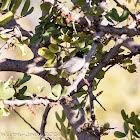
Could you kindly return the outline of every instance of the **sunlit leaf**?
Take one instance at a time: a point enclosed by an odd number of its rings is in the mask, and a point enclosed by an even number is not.
[[[2,5],[0,9],[1,10],[6,10],[8,7],[11,1],[12,0],[3,0]]]
[[[49,46],[49,50],[54,53],[56,53],[60,50],[59,49],[58,45],[54,44],[50,44]]]
[[[8,11],[8,12],[4,14],[1,16],[0,17],[0,25],[4,25],[8,23],[11,19],[13,15],[14,14],[10,11]]]
[[[45,47],[40,48],[38,50],[38,54],[46,59],[53,59],[54,57],[54,53],[53,53],[47,48]]]
[[[52,89],[53,96],[54,94],[56,97],[61,95],[62,88],[60,84],[55,85]]]
[[[13,97],[14,93],[15,95],[15,90],[12,88],[5,88],[5,83],[0,81],[0,95],[1,99],[8,99],[12,97]]]

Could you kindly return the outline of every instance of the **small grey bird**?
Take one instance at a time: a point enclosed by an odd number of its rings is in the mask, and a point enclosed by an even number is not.
[[[78,71],[84,66],[85,62],[85,56],[83,52],[77,52],[75,56],[70,59],[62,64],[62,65],[58,67],[58,69],[62,69],[63,70],[67,73],[72,74]]]

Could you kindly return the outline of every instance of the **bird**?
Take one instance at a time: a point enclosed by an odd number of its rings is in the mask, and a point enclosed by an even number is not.
[[[67,61],[62,64],[63,65],[58,66],[57,70],[58,69],[60,69],[64,71],[69,74],[72,74],[77,72],[78,71],[84,66],[85,62],[85,57],[84,52],[77,52],[76,55],[71,58]]]

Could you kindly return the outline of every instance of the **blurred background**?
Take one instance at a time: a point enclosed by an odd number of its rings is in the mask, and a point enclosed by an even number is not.
[[[122,68],[118,65],[116,65],[107,72],[104,79],[100,83],[97,90],[94,92],[97,93],[103,91],[102,95],[97,98],[106,109],[108,111],[104,111],[95,101],[95,111],[97,120],[100,125],[104,124],[106,122],[110,123],[111,127],[115,127],[115,130],[110,130],[109,135],[107,136],[103,136],[100,140],[117,140],[113,135],[114,131],[118,130],[123,131],[123,120],[120,113],[123,108],[129,115],[133,110],[136,114],[140,115],[140,74],[140,56],[137,55],[133,60],[137,67],[137,72],[133,73],[132,74]],[[5,140],[19,140],[17,139],[23,140],[30,139],[39,140],[39,138],[33,130],[11,110],[9,117],[0,117],[0,139]],[[31,0],[31,5],[35,8],[33,13],[28,16],[18,20],[17,21],[23,28],[29,31],[34,31],[35,27],[39,21],[39,17],[41,17],[40,2],[39,0]],[[45,107],[41,106],[42,107],[33,107],[36,111],[37,115],[33,115],[26,105],[22,107],[16,107],[16,110],[29,122],[40,132],[40,126],[42,117]],[[51,93],[51,89],[49,84],[41,78],[37,76],[32,76],[31,80],[26,83],[28,87],[27,91],[31,94],[35,93],[39,94],[41,88],[45,86],[45,90],[39,96],[47,96]],[[56,123],[55,114],[56,110],[61,116],[62,110],[61,106],[58,105],[53,107],[49,113],[47,121],[46,129],[45,131],[47,135],[52,133],[56,133],[56,136],[60,134],[56,127]],[[12,59],[21,60],[28,60],[32,58],[32,53],[24,56],[18,54],[22,53],[17,49],[11,49],[9,52],[5,51],[0,57],[1,58],[7,57]],[[15,80],[16,79],[20,78],[24,75],[22,73],[12,72],[0,72],[0,81],[6,81],[12,74]],[[133,12],[135,12],[134,3],[130,1],[130,3],[127,3],[128,8]],[[113,46],[114,42],[111,41],[111,42],[104,48],[108,50]],[[108,1],[108,5],[115,8],[116,4],[112,1]],[[59,140],[63,139],[61,136],[57,137],[53,135],[51,138],[54,140]],[[0,39],[0,47],[6,42]],[[4,134],[13,134],[13,137],[1,135]],[[140,37],[136,37],[135,40],[140,43]],[[127,20],[121,24],[126,25]],[[122,3],[126,3],[126,1],[119,1]],[[126,54],[128,51],[126,49]],[[20,8],[17,10],[21,10]],[[122,10],[118,8],[121,11]]]

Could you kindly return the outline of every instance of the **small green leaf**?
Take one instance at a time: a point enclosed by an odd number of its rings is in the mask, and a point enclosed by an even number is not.
[[[24,75],[20,82],[20,85],[23,84],[31,79],[31,76],[26,73],[24,73]]]
[[[3,111],[0,107],[0,117],[3,115]]]
[[[58,45],[54,44],[50,44],[49,46],[49,50],[54,53],[56,53],[60,50],[59,49]]]
[[[27,12],[30,6],[30,0],[26,0],[26,1],[21,12],[21,16],[25,15]]]
[[[136,131],[132,129],[133,130],[131,130],[133,135],[137,138],[140,138],[140,137],[136,132]]]
[[[119,20],[119,16],[117,11],[114,7],[110,12],[110,15],[111,19],[115,20],[113,21],[118,21]]]
[[[64,86],[64,89],[62,91],[61,96],[64,97],[66,96],[67,90],[66,86]]]
[[[66,139],[67,139],[67,134],[66,127],[62,126],[64,127],[61,127],[61,131],[60,131],[62,136]]]
[[[52,93],[56,96],[60,96],[61,94],[61,92],[62,88],[60,84],[55,85],[52,89]]]
[[[50,74],[48,74],[48,78],[54,81],[60,81],[62,80],[58,77],[54,75]]]
[[[6,10],[8,7],[11,1],[12,0],[3,0],[2,5],[0,9],[1,10]]]
[[[119,138],[123,138],[127,135],[124,133],[119,131],[115,131],[114,134],[115,137]]]
[[[106,71],[101,70],[96,76],[97,79],[101,79],[104,78],[105,72]]]
[[[19,7],[22,1],[23,0],[15,0],[12,7],[11,6],[11,11],[15,14],[16,11]]]
[[[57,123],[56,122],[56,127],[57,127],[59,131],[60,129]]]
[[[53,59],[55,55],[53,55],[55,54],[51,52],[48,48],[44,47],[38,49],[38,54],[46,59]]]
[[[121,22],[127,19],[130,13],[128,10],[124,9],[123,13],[122,14],[119,18],[119,20],[118,18],[119,22]]]
[[[129,129],[128,123],[126,122],[124,122],[124,131],[127,136]]]
[[[140,121],[136,116],[134,120],[136,131],[137,129],[138,134],[140,134]]]
[[[30,14],[34,11],[34,7],[31,7],[29,11],[22,17],[24,17]]]
[[[62,112],[62,121],[64,122],[66,119],[66,115],[63,109]]]
[[[48,4],[44,3],[40,5],[40,7],[42,11],[42,12],[47,13],[49,13],[49,11],[51,7],[51,5],[50,5],[47,3]]]
[[[121,110],[121,114],[124,120],[126,121],[128,118],[128,114],[127,116],[124,110]]]
[[[10,11],[8,11],[8,12],[4,14],[1,16],[0,17],[0,25],[4,25],[8,23],[11,19],[13,15],[14,14]]]
[[[78,47],[80,48],[84,48],[85,46],[85,42],[86,41],[82,40],[78,42]]]
[[[136,65],[134,64],[128,66],[128,70],[131,74],[132,73],[136,72]]]
[[[55,56],[51,59],[47,60],[47,61],[43,66],[44,68],[48,68],[49,66],[49,68],[55,66],[57,62],[57,57]],[[58,79],[59,78],[55,79],[58,80]]]
[[[18,95],[22,95],[26,92],[27,88],[27,86],[22,87],[24,88],[19,89]]]
[[[75,134],[72,128],[70,130],[70,140],[75,140]]]

